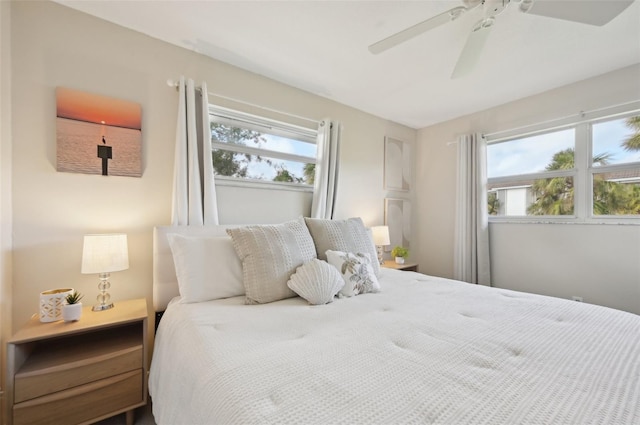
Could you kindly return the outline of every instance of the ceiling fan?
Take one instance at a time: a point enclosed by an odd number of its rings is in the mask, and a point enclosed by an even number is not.
[[[453,8],[392,35],[369,46],[369,51],[374,54],[378,54],[417,36],[444,24],[457,19],[464,14],[477,8],[482,8],[484,17],[474,24],[450,78],[457,78],[468,74],[472,71],[479,59],[484,46],[498,15],[502,12],[512,3],[519,3],[520,12],[599,26],[605,25],[623,11],[635,0],[466,0],[462,0],[462,5]]]

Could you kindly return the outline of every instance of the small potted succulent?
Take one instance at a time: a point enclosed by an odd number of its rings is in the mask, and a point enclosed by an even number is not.
[[[395,258],[395,262],[398,264],[404,264],[405,260],[408,256],[409,255],[409,251],[408,249],[401,246],[396,246],[392,249],[391,254],[391,256]]]
[[[78,292],[74,290],[72,293],[68,294],[65,298],[65,302],[67,302],[63,305],[62,312],[63,320],[66,322],[75,321],[79,320],[82,314],[82,303],[79,301],[82,299],[83,295]]]

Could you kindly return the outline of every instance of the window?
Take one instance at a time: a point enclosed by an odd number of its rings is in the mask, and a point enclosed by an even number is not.
[[[591,197],[591,211],[594,216],[633,216],[640,217],[640,115],[624,118],[599,122],[592,124],[592,166],[590,170],[590,177],[592,184]]]
[[[640,218],[640,115],[628,115],[583,122],[555,130],[501,140],[490,141],[487,146],[488,208],[490,216],[515,218],[522,217],[530,219],[534,216],[556,220],[587,221],[595,218],[623,220]]]
[[[212,158],[215,175],[235,180],[248,181],[276,182],[280,184],[307,187],[311,188],[314,179],[316,159],[316,143],[317,131],[310,129],[218,107],[210,107]]]

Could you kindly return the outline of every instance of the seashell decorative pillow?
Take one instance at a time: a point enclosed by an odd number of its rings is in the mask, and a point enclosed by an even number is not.
[[[315,258],[297,268],[295,273],[288,279],[287,285],[290,289],[313,305],[326,304],[332,302],[335,296],[345,284],[345,283],[337,269],[326,262]]]

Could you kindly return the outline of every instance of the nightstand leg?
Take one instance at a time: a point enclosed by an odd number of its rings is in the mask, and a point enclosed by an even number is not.
[[[134,411],[133,409],[126,412],[126,425],[133,425],[134,423],[134,415],[135,409]]]

